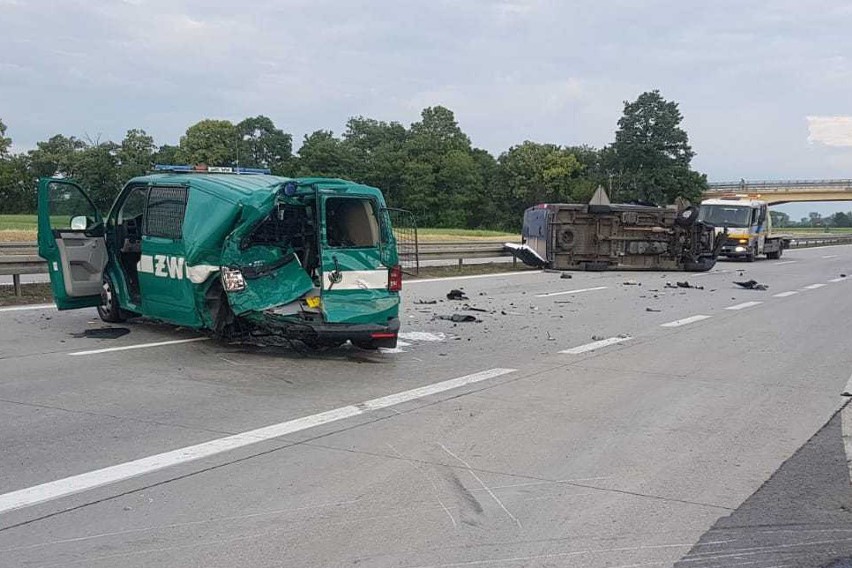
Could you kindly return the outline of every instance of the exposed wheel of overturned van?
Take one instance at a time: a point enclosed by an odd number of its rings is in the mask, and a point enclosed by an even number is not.
[[[684,270],[692,272],[705,272],[711,270],[715,266],[716,260],[711,256],[705,256],[700,258],[697,262],[689,262],[684,264]]]
[[[696,206],[690,206],[679,212],[675,219],[675,223],[680,226],[690,226],[694,224],[698,218],[699,210]]]
[[[97,307],[98,314],[103,321],[109,323],[119,323],[127,320],[127,315],[121,309],[118,302],[118,297],[113,282],[105,270],[103,277],[102,304]]]

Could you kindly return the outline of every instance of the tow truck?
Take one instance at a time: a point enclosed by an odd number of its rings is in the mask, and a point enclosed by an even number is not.
[[[772,233],[771,217],[768,213],[768,202],[760,199],[760,195],[744,194],[735,194],[702,201],[700,206],[698,220],[715,227],[717,235],[724,239],[719,255],[731,258],[740,258],[752,263],[759,255],[765,255],[769,259],[779,259],[785,249],[789,248],[791,236]]]

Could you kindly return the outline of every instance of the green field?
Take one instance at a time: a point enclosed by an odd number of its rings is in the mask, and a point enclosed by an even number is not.
[[[11,215],[5,214],[0,216],[0,230],[37,230],[37,215]]]

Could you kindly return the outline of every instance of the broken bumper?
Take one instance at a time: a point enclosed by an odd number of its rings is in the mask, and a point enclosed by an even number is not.
[[[400,322],[398,318],[388,319],[387,325],[377,324],[350,324],[316,323],[311,325],[315,340],[321,343],[342,343],[348,340],[360,346],[368,345],[372,347],[383,347],[392,348],[396,347],[398,334],[400,327]]]

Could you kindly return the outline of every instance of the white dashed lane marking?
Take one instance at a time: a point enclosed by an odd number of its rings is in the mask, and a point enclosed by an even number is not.
[[[558,353],[567,354],[579,354],[627,341],[632,338],[628,336],[622,337],[613,337],[597,341],[561,351]]]
[[[798,294],[798,291],[787,291],[785,292],[784,292],[773,295],[773,297],[780,298],[788,297],[793,295]]]
[[[537,295],[535,296],[541,298],[544,297],[548,297],[587,292],[601,290],[609,288],[605,286],[600,286],[602,287],[597,287],[571,290],[558,292],[547,293]]]
[[[0,514],[149,473],[180,464],[200,459],[308,429],[443,392],[449,390],[495,378],[515,371],[515,369],[495,368],[375,399],[323,412],[179,449],[23,489],[0,495]]]
[[[14,312],[18,311],[41,310],[51,310],[56,309],[55,304],[36,304],[34,305],[16,306],[10,307],[0,308],[0,312]]]
[[[773,263],[773,264],[777,266],[781,265],[785,265],[795,263],[798,261],[791,260],[789,261],[784,261]]]
[[[739,310],[748,308],[759,305],[763,302],[760,301],[749,301],[751,302],[746,302],[732,306],[726,307],[725,310]]]
[[[846,277],[840,277],[832,279],[831,279],[827,282],[834,283],[840,282],[846,280]]]
[[[68,353],[72,356],[78,356],[99,354],[104,353],[122,351],[147,348],[195,342],[208,340],[208,337],[198,337],[193,338],[158,342],[130,345],[108,348],[75,352]]]
[[[804,290],[808,290],[817,289],[826,286],[826,284],[822,283],[817,283],[806,286],[803,287]]]
[[[689,317],[685,318],[662,324],[661,323],[661,327],[678,327],[707,319],[712,316],[706,315],[697,315]]]

